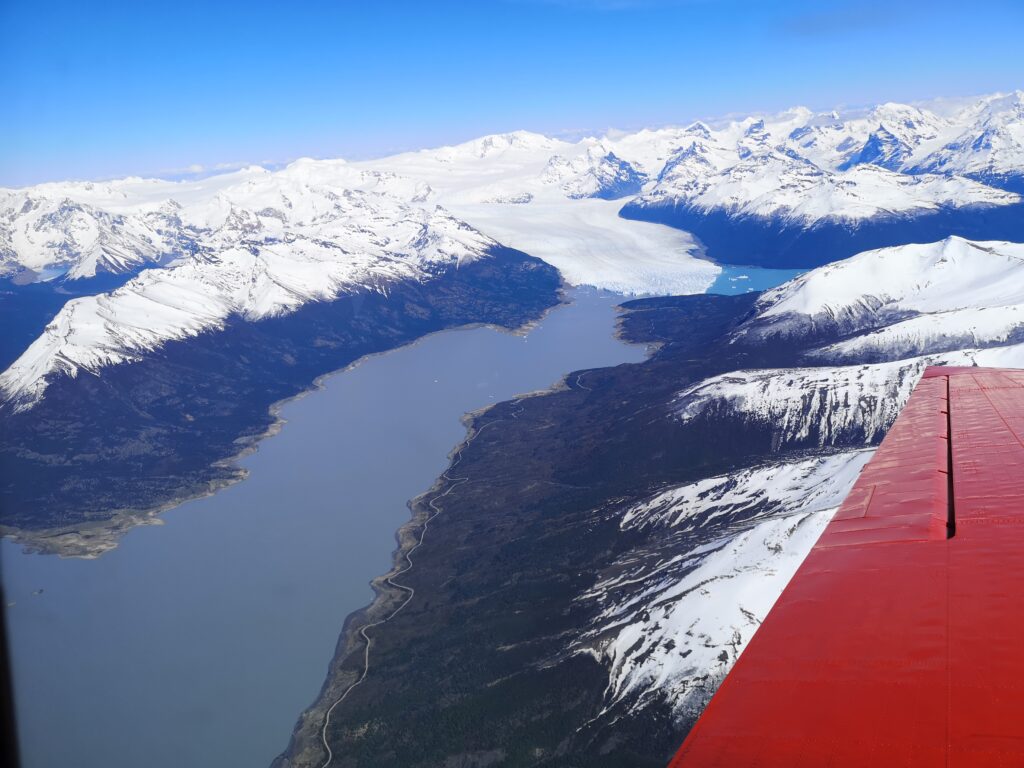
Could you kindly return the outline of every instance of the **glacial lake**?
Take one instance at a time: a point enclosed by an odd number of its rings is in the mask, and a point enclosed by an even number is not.
[[[803,269],[770,269],[747,266],[722,265],[722,271],[708,289],[706,293],[732,295],[765,290],[775,287],[807,271]]]
[[[483,328],[442,332],[329,377],[322,388],[284,406],[285,427],[241,462],[252,473],[246,480],[205,499],[188,502],[161,516],[163,525],[136,527],[114,550],[93,561],[26,554],[6,539],[0,548],[24,768],[64,765],[79,768],[263,768],[285,748],[297,716],[318,696],[345,617],[371,600],[369,579],[389,569],[397,530],[409,517],[406,501],[427,489],[447,465],[447,454],[464,437],[463,413],[553,384],[570,370],[642,360],[646,350],[614,339],[615,306],[623,297],[590,290],[576,290],[571,304],[554,310],[524,337]]]

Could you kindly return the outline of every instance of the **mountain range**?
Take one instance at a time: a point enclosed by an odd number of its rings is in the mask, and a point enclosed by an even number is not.
[[[824,266],[759,295],[647,298],[625,303],[620,333],[627,339],[657,346],[651,358],[640,364],[572,372],[560,388],[475,413],[458,456],[466,484],[444,478],[414,505],[413,531],[442,496],[445,513],[431,520],[431,534],[416,551],[416,567],[401,577],[422,602],[373,631],[374,672],[334,711],[325,738],[359,765],[394,759],[416,766],[495,756],[508,765],[663,765],[685,735],[845,496],[928,365],[1024,367],[1024,337],[1016,317],[1024,305],[1024,288],[1017,281],[1024,259],[1018,243],[947,240],[880,249]],[[320,699],[303,716],[280,766],[317,765],[324,711],[360,672],[364,648],[357,628],[387,612],[402,594],[381,584],[378,603],[348,625]],[[442,737],[433,703],[447,700]],[[982,307],[1002,319],[999,324],[977,317]],[[460,674],[452,678],[449,660],[458,658]]]
[[[302,185],[380,192],[411,203],[448,205],[458,215],[462,206],[516,206],[580,200],[622,200],[628,209],[691,208],[708,213],[722,211],[733,217],[760,217],[811,226],[830,219],[850,222],[938,210],[1014,205],[1024,182],[1024,92],[981,98],[942,112],[907,105],[886,104],[867,110],[819,113],[801,107],[778,114],[605,136],[569,142],[522,131],[485,137],[464,144],[358,163],[300,160],[277,174],[253,167],[199,181],[179,182],[134,178],[98,183],[53,183],[0,192],[0,274],[34,273],[44,278],[60,274],[79,279],[100,271],[123,272],[134,266],[197,250],[214,250],[245,234],[266,237],[292,219],[286,199],[303,198]],[[278,188],[283,199],[264,199],[272,186]],[[501,218],[525,217],[502,209]]]
[[[685,734],[845,495],[928,365],[1024,365],[1024,91],[963,101],[818,113],[807,109],[566,141],[523,131],[362,162],[302,159],[274,172],[257,166],[205,179],[51,183],[0,192],[0,297],[13,323],[0,382],[3,531],[42,551],[96,557],[166,507],[241,478],[233,459],[276,427],[273,404],[306,390],[319,376],[431,332],[481,322],[517,329],[559,303],[566,282],[648,297],[624,302],[619,334],[652,350],[644,363],[571,374],[557,388],[471,414],[458,461],[473,483],[442,478],[418,501],[394,561],[397,573],[419,526],[433,522],[402,582],[417,590],[414,607],[374,631],[375,670],[322,730],[325,712],[360,673],[365,648],[360,621],[387,614],[407,593],[379,580],[375,604],[346,623],[325,689],[298,725],[280,766],[321,765],[325,739],[361,764],[452,765],[662,765]],[[728,266],[807,270],[769,291],[729,297],[706,292]],[[434,519],[432,503],[443,497],[445,514]],[[442,729],[434,705],[448,701]]]

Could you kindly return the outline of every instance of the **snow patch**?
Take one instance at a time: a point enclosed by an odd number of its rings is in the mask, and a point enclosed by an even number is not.
[[[626,553],[579,601],[600,609],[591,627],[574,645],[574,651],[593,654],[610,668],[604,710],[598,719],[638,713],[649,705],[666,703],[679,721],[697,716],[750,640],[870,458],[872,451],[855,451],[747,469],[668,489],[622,511],[621,527],[664,529],[665,547]]]

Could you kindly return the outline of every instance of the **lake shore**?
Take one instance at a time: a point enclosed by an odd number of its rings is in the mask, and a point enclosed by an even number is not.
[[[564,302],[516,333],[481,326],[439,332],[384,354],[373,355],[317,382],[318,388],[278,404],[279,430],[238,463],[248,478],[160,515],[161,526],[137,526],[98,559],[62,558],[25,554],[12,540],[4,541],[2,562],[9,612],[25,768],[71,762],[84,768],[125,768],[145,762],[153,768],[174,768],[179,765],[268,765],[286,745],[297,719],[323,687],[328,663],[338,650],[344,618],[375,602],[370,584],[395,565],[396,530],[406,551],[422,524],[423,495],[450,463],[452,447],[467,440],[466,413],[485,414],[490,405],[561,382],[568,370],[643,359],[644,349],[614,339],[617,296],[572,289]],[[49,737],[55,727],[65,734],[60,741]],[[420,498],[410,515],[408,499]]]

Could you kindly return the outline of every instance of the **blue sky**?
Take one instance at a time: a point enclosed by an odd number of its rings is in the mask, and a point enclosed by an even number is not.
[[[174,173],[190,166],[285,161],[303,155],[361,157],[459,141],[483,134],[522,128],[552,133],[663,125],[729,113],[779,109],[799,103],[815,108],[974,94],[1024,87],[1024,3],[1019,0],[917,1],[558,0],[258,2],[164,2],[0,0],[0,84],[4,114],[0,124],[0,185],[22,185],[46,180]]]

